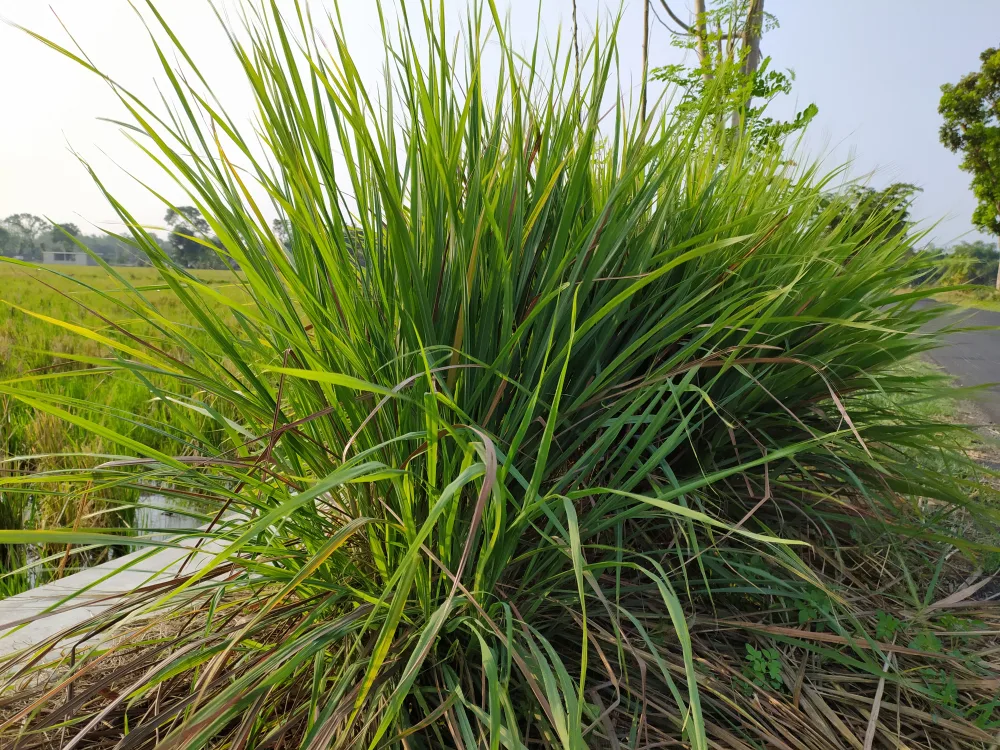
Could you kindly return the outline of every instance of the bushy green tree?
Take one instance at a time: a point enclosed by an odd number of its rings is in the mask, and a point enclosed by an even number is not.
[[[954,270],[952,276],[960,283],[968,283],[984,285],[994,284],[998,274],[998,259],[1000,259],[1000,251],[991,243],[984,240],[961,242],[952,248],[951,255],[952,266]]]
[[[13,248],[16,242],[14,235],[6,228],[0,225],[0,256],[10,256],[14,255]]]
[[[765,32],[777,27],[777,19],[771,14],[764,13],[762,0],[728,0],[715,10],[697,10],[694,24],[684,24],[664,0],[658,0],[663,10],[681,29],[674,34],[672,45],[695,52],[697,66],[670,65],[652,69],[650,77],[677,87],[680,96],[674,104],[676,112],[687,119],[704,118],[705,127],[728,128],[730,139],[745,138],[744,144],[754,149],[777,147],[788,134],[803,129],[819,111],[815,104],[810,104],[789,120],[776,119],[765,114],[769,106],[777,97],[791,93],[794,76],[791,72],[772,69],[772,58],[760,56],[760,39]],[[712,102],[711,113],[706,113],[705,102]]]
[[[176,209],[168,208],[164,220],[170,229],[169,243],[172,256],[185,268],[223,268],[224,264],[213,247],[218,245],[218,240],[211,235],[210,225],[194,206],[181,206]]]
[[[42,244],[42,237],[51,230],[51,225],[45,219],[29,213],[11,214],[2,221],[0,225],[8,234],[7,241],[9,250],[4,253],[12,256],[20,255],[30,260],[37,260],[41,258]]]
[[[852,184],[843,190],[827,194],[821,202],[824,210],[834,204],[836,208],[830,227],[835,228],[845,221],[849,222],[852,230],[870,236],[883,235],[887,238],[893,238],[908,231],[912,225],[910,213],[914,199],[922,189],[913,184],[896,182],[881,190],[865,185]]]
[[[990,48],[980,54],[981,69],[964,76],[957,84],[943,84],[939,110],[945,121],[939,132],[942,143],[952,151],[962,154],[961,169],[972,174],[972,188],[978,202],[972,218],[975,225],[1000,239],[1000,49]],[[995,279],[996,288],[1000,290],[1000,272]]]
[[[78,226],[73,223],[62,223],[60,224],[54,224],[48,235],[47,243],[53,247],[63,250],[77,250],[77,247],[73,239],[80,237],[82,233]]]

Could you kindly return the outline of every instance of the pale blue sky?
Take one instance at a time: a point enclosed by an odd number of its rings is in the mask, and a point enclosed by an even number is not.
[[[937,143],[939,86],[977,68],[980,50],[1000,43],[1000,0],[797,0],[766,0],[766,9],[778,17],[781,27],[765,36],[763,48],[779,68],[791,68],[798,75],[793,100],[779,105],[785,113],[815,101],[821,111],[807,139],[807,150],[832,168],[850,158],[854,177],[868,175],[876,187],[899,179],[924,187],[913,215],[929,223],[941,221],[932,236],[943,244],[971,231],[969,218],[974,207],[968,176],[957,169],[958,159]],[[48,215],[57,221],[112,225],[115,217],[69,149],[74,148],[94,164],[116,194],[142,220],[156,225],[163,209],[120,171],[127,170],[167,191],[175,189],[163,183],[114,127],[96,118],[119,113],[105,85],[11,27],[0,25],[0,70],[4,71],[4,104],[0,112],[0,216],[22,211]],[[146,96],[153,93],[156,61],[126,0],[0,0],[0,15],[61,39],[63,34],[47,6],[51,6],[100,65]],[[205,0],[171,0],[159,4],[194,50],[199,50],[207,72],[234,114],[251,108]],[[376,74],[382,59],[373,4],[353,0],[342,5],[350,40],[370,72]],[[621,62],[626,83],[637,82],[640,62],[641,1],[624,3],[621,37]],[[536,31],[537,0],[512,0],[507,3],[520,43],[528,44]],[[568,31],[570,0],[544,0],[541,31],[552,39],[561,22]],[[680,61],[681,53],[670,45],[669,33],[653,21],[650,63],[654,65]],[[617,1],[579,0],[582,32],[619,8]],[[690,0],[672,0],[671,5],[683,18],[689,16]],[[462,0],[447,0],[450,8],[464,7]],[[328,0],[313,0],[314,7],[330,7]]]
[[[854,173],[875,172],[872,181],[875,186],[898,180],[915,183],[925,190],[916,203],[914,215],[927,221],[944,219],[933,234],[942,243],[972,230],[970,218],[976,204],[969,187],[969,176],[958,169],[959,158],[938,143],[940,86],[978,68],[980,51],[1000,45],[1000,1],[984,0],[767,0],[766,8],[777,15],[782,26],[765,39],[764,51],[780,66],[793,68],[797,76],[796,92],[800,102],[815,101],[821,110],[809,139],[814,152],[831,151],[830,164],[853,157]]]

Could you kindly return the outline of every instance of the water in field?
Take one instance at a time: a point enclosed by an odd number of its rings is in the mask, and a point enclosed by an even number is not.
[[[174,531],[197,528],[205,522],[187,514],[198,510],[190,501],[154,494],[141,496],[139,502],[142,507],[135,508],[132,526],[141,533],[146,533],[156,540],[161,540],[168,537]]]
[[[136,507],[127,512],[123,520],[133,529],[135,534],[142,534],[156,540],[162,540],[174,533],[204,525],[204,517],[193,517],[189,514],[198,511],[197,505],[187,500],[151,493],[140,497]],[[9,555],[10,559],[4,564],[0,564],[0,576],[17,567],[27,564],[27,569],[22,573],[0,579],[0,599],[46,583],[56,577],[59,562],[55,560],[41,561],[42,545],[28,544],[23,546],[23,558]],[[139,545],[116,545],[69,558],[63,575],[68,575],[81,569],[100,562],[118,557],[138,549]],[[24,511],[23,528],[34,528],[35,521],[32,504],[28,504]],[[4,563],[4,558],[0,558],[0,563]]]

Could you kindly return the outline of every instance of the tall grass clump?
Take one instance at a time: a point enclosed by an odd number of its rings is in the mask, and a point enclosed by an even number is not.
[[[167,109],[147,105],[106,77],[131,115],[128,132],[207,219],[240,288],[216,289],[172,262],[116,198],[108,195],[139,248],[197,323],[188,327],[156,313],[143,290],[106,267],[123,287],[116,324],[100,335],[108,353],[87,363],[134,375],[183,426],[185,413],[207,416],[215,429],[175,429],[158,449],[100,427],[121,449],[69,478],[93,486],[149,487],[209,504],[211,563],[121,598],[112,609],[61,635],[80,643],[70,660],[50,642],[7,660],[0,735],[21,747],[196,748],[861,747],[875,740],[910,747],[987,746],[993,741],[996,626],[961,582],[990,546],[952,534],[953,522],[995,521],[996,513],[969,500],[981,487],[933,468],[954,430],[903,407],[938,386],[933,375],[900,374],[897,365],[939,341],[918,331],[936,312],[916,305],[926,292],[898,293],[921,272],[908,239],[880,220],[832,221],[842,206],[824,201],[825,178],[781,152],[741,147],[709,100],[701,117],[678,124],[662,104],[639,122],[617,82],[614,24],[581,49],[579,78],[571,53],[539,46],[517,55],[493,4],[472,7],[456,39],[439,13],[404,5],[395,24],[384,16],[385,78],[363,82],[339,21],[315,22],[298,3],[287,17],[265,2],[226,31],[258,106],[250,132],[227,115],[187,49],[150,4],[151,34],[163,64]],[[5,382],[0,393],[81,425],[72,408],[23,384]],[[65,544],[121,543],[82,528],[57,535]],[[27,531],[0,535],[0,541],[52,540],[57,534]],[[157,339],[132,335],[138,324],[156,329]],[[84,54],[58,48],[88,68]]]

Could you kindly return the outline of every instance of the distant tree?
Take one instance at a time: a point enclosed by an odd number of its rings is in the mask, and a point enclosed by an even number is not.
[[[291,236],[289,223],[284,218],[275,218],[272,223],[272,230],[275,236],[278,240],[287,250],[291,245]]]
[[[5,256],[9,257],[15,254],[13,250],[15,239],[9,230],[0,225],[0,256]]]
[[[50,224],[45,219],[29,213],[19,213],[7,217],[3,222],[5,225],[18,231],[25,236],[30,238],[35,241],[46,231],[50,230]]]
[[[963,154],[960,168],[972,174],[972,188],[978,203],[972,218],[975,225],[1000,239],[1000,49],[990,48],[980,54],[981,69],[965,76],[956,84],[943,84],[939,110],[945,121],[939,132],[942,143],[953,152]],[[1000,291],[1000,266],[994,286]]]
[[[100,256],[109,264],[122,266],[141,265],[150,265],[145,255],[127,242],[107,234],[92,236],[87,236],[85,243],[87,247]],[[165,249],[169,249],[169,243]]]
[[[10,255],[22,255],[28,259],[39,259],[41,255],[41,237],[52,228],[46,220],[28,213],[12,214],[4,219],[0,224],[9,234],[9,242],[13,249]]]
[[[62,249],[72,249],[76,247],[75,244],[71,238],[81,236],[81,232],[78,226],[72,223],[54,224],[49,234],[51,244]]]
[[[67,223],[54,224],[54,229],[60,230],[61,233],[67,234],[73,237],[78,237],[82,234],[80,229],[76,224],[67,222]]]
[[[181,206],[178,210],[168,209],[164,219],[170,229],[169,242],[172,257],[185,268],[211,268],[223,266],[215,252],[203,243],[213,243],[209,224],[194,206]]]
[[[949,277],[949,281],[986,285],[994,285],[1000,263],[1000,251],[990,242],[981,240],[957,243],[951,250],[949,264],[953,270]]]
[[[907,253],[908,259],[914,261],[913,266],[917,271],[911,282],[913,285],[930,284],[953,283],[951,278],[954,271],[954,264],[951,255],[945,250],[931,243],[919,248],[911,248]]]
[[[913,201],[922,188],[909,183],[892,183],[882,191],[868,186],[852,185],[842,192],[830,194],[824,197],[823,204],[824,208],[836,203],[839,209],[831,221],[831,227],[838,227],[845,221],[850,221],[852,229],[857,232],[864,232],[872,236],[885,232],[887,239],[908,231],[911,226],[910,213]]]

